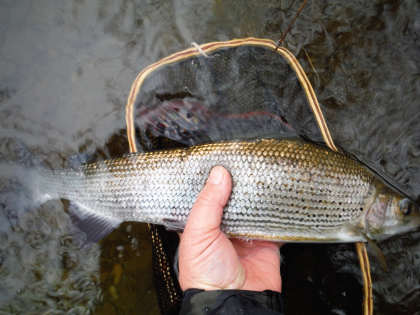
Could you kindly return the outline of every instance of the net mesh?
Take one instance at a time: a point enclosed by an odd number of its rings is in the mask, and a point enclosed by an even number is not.
[[[295,72],[280,54],[266,47],[251,45],[242,45],[235,47],[222,47],[208,53],[189,56],[182,60],[163,65],[148,74],[141,86],[134,103],[134,122],[136,129],[136,140],[138,145],[147,150],[156,148],[157,138],[163,138],[185,145],[194,145],[205,142],[236,139],[244,139],[268,137],[282,137],[296,135],[304,135],[316,141],[322,140],[304,93]]]
[[[174,233],[169,232],[160,226],[152,225],[150,227],[150,231],[152,239],[152,259],[154,279],[160,309],[162,314],[166,314],[170,315],[179,313],[179,310],[182,296],[182,292],[174,272],[174,258],[177,246],[178,246],[178,236]]]

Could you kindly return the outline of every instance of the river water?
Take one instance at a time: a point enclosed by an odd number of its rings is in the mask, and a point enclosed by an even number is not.
[[[50,168],[72,167],[81,162],[120,156],[128,151],[124,117],[124,107],[131,83],[142,68],[172,53],[190,47],[192,42],[201,43],[252,36],[278,40],[301,4],[297,1],[183,1],[75,0],[62,2],[52,1],[4,1],[0,6],[0,159],[28,167],[39,166]],[[348,151],[372,162],[399,183],[409,193],[419,200],[420,181],[420,3],[416,1],[309,1],[283,43],[299,58],[313,85],[336,142]],[[12,181],[3,165],[0,183],[0,314],[159,314],[151,272],[151,242],[143,224],[126,223],[98,244],[83,246],[84,235],[74,227],[65,211],[66,203],[56,200],[34,206],[25,189],[26,174],[17,174]],[[352,245],[289,245],[282,249],[283,261],[284,296],[287,314],[361,314],[362,291],[357,256]],[[376,314],[420,314],[420,233],[413,232],[380,243],[391,270],[384,272],[370,250]]]

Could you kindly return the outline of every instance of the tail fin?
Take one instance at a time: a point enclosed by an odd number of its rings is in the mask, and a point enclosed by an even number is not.
[[[97,242],[118,227],[122,221],[116,218],[112,218],[101,216],[90,209],[86,209],[81,205],[67,197],[71,196],[74,192],[69,184],[68,180],[77,177],[77,172],[65,171],[53,171],[38,167],[27,167],[15,164],[5,163],[0,163],[0,208],[7,209],[9,221],[14,221],[19,217],[20,213],[27,210],[36,208],[47,201],[53,199],[69,199],[69,201],[63,203],[65,212],[67,212],[75,226],[86,234],[86,243]],[[15,223],[9,222],[7,224],[9,227]]]
[[[0,163],[0,232],[4,232],[7,234],[11,231],[13,231],[21,226],[22,219],[28,212],[38,208],[51,197],[44,193],[39,189],[42,176],[38,171],[15,164],[5,163]]]
[[[0,163],[0,170],[1,178],[3,183],[17,183],[25,192],[28,198],[32,201],[33,205],[39,205],[51,199],[60,198],[56,188],[56,184],[51,172],[45,169],[33,167],[27,167],[15,164],[5,163]]]

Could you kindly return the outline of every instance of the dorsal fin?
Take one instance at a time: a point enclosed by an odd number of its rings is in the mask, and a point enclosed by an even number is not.
[[[379,168],[372,162],[366,159],[360,157],[353,153],[350,153],[346,151],[340,146],[336,144],[338,151],[349,158],[354,160],[366,167],[370,172],[383,181],[386,186],[412,201],[416,205],[420,206],[419,202],[417,202],[415,197],[406,192],[397,181],[396,181],[383,171],[379,170]],[[324,142],[318,142],[301,135],[301,137],[303,140],[325,148],[328,148]]]
[[[420,206],[416,199],[401,188],[401,185],[387,174],[383,171],[379,170],[377,166],[376,166],[371,162],[365,159],[363,159],[359,157],[354,154],[349,154],[347,153],[349,156],[363,165],[367,168],[376,176],[381,179],[386,186],[412,201],[416,205]]]

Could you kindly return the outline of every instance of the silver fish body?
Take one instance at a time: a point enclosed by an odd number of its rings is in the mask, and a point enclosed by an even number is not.
[[[171,229],[183,229],[189,213],[213,166],[222,165],[232,174],[233,186],[231,197],[224,211],[221,229],[230,236],[281,241],[306,242],[347,242],[364,241],[365,237],[382,238],[389,236],[384,228],[388,227],[393,234],[408,230],[418,225],[417,216],[411,221],[401,214],[400,203],[404,198],[384,186],[368,170],[352,159],[319,146],[299,141],[266,139],[257,141],[224,142],[195,146],[190,148],[134,154],[125,157],[81,166],[80,172],[66,171],[56,171],[50,175],[44,184],[51,193],[76,203],[87,218],[99,218],[117,224],[123,221],[136,221],[164,225]]]

